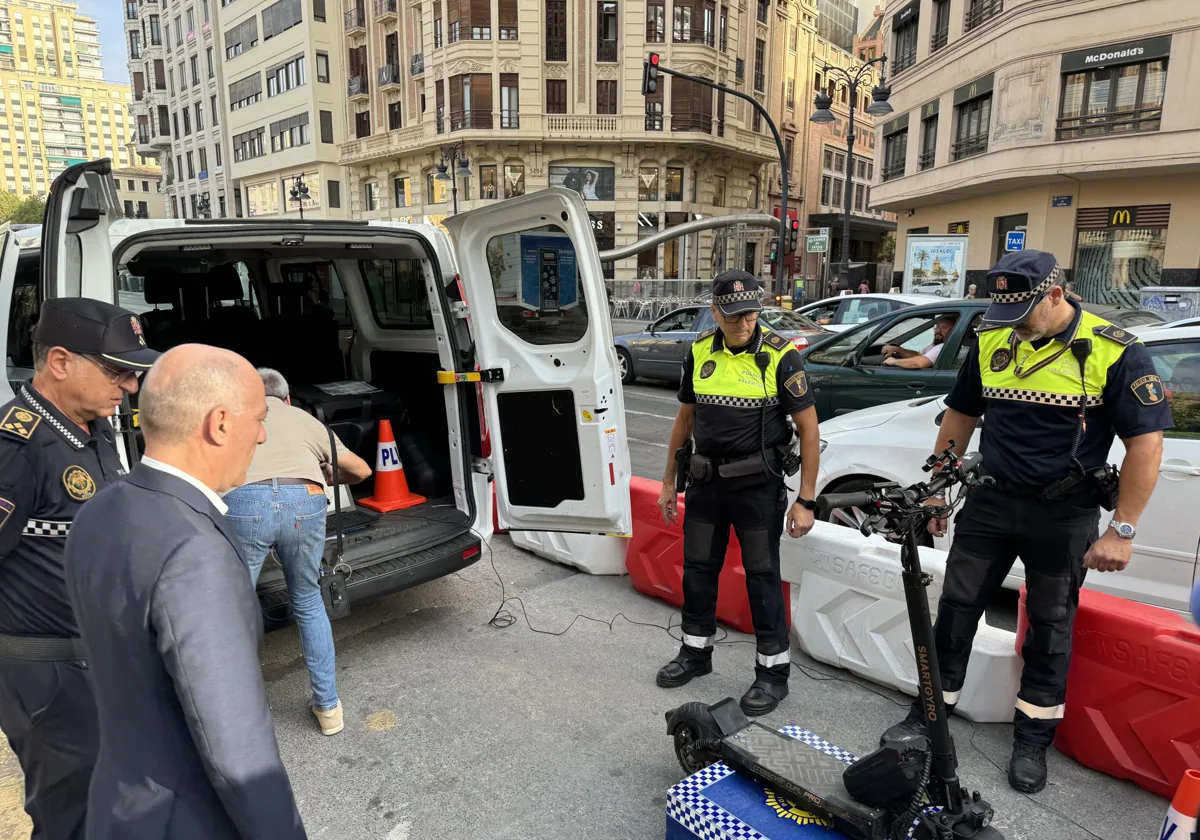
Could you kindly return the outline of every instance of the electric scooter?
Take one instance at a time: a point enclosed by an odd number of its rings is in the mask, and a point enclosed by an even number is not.
[[[694,701],[665,714],[680,765],[688,776],[717,761],[793,799],[800,806],[830,820],[840,832],[856,840],[1004,840],[992,824],[994,809],[978,792],[968,793],[956,775],[957,760],[944,705],[927,592],[932,577],[921,570],[917,539],[932,518],[948,516],[964,496],[964,488],[993,483],[991,478],[977,474],[981,458],[977,453],[960,460],[951,445],[939,456],[930,456],[923,469],[927,472],[937,469],[935,477],[903,489],[891,482],[862,492],[820,495],[815,501],[819,509],[857,507],[870,513],[860,529],[864,535],[879,533],[902,542],[901,559],[906,600],[917,663],[920,696],[925,708],[926,734],[884,743],[878,750],[849,764],[818,737],[808,744],[746,718],[733,697],[710,706]],[[923,503],[958,484],[962,487],[953,503],[935,506]]]

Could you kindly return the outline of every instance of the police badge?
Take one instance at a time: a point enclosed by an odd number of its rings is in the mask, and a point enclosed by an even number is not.
[[[999,372],[1004,370],[1010,363],[1012,358],[1010,350],[1006,348],[1000,348],[993,353],[990,360],[990,368],[992,372]]]

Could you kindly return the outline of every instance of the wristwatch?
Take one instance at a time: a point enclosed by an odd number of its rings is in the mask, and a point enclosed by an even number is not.
[[[798,494],[795,503],[800,505],[810,511],[815,511],[816,508],[815,501],[811,500],[807,500]]]
[[[1116,535],[1120,538],[1128,540],[1132,540],[1136,534],[1136,526],[1115,520],[1111,520],[1108,527],[1115,531]]]

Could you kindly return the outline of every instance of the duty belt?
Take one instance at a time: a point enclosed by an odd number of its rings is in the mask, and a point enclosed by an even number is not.
[[[692,455],[690,463],[690,474],[693,480],[698,482],[707,481],[717,478],[736,478],[757,475],[766,472],[763,453],[757,452],[751,455],[725,459],[717,459],[698,454]],[[765,454],[766,464],[774,471],[779,471],[782,461],[778,447],[769,447]]]
[[[16,636],[0,634],[0,658],[28,661],[67,661],[82,660],[87,658],[82,640],[77,637],[58,637]]]

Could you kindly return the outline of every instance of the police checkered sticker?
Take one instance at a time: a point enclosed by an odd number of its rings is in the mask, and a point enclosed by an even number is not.
[[[729,294],[713,296],[713,302],[719,306],[738,302],[747,301],[760,300],[762,296],[761,290],[734,292]]]
[[[71,521],[58,521],[29,519],[22,532],[24,536],[37,537],[66,538],[72,525]]]
[[[1071,395],[1037,391],[1026,389],[990,387],[984,386],[983,391],[984,399],[998,399],[1068,407],[1078,407],[1082,398],[1081,395]],[[1088,407],[1103,405],[1103,397],[1099,395],[1088,395],[1086,403]]]
[[[759,408],[765,405],[770,406],[779,405],[779,397],[761,398],[748,398],[732,397],[720,395],[696,394],[696,404],[704,404],[738,408]]]
[[[1010,293],[995,293],[990,296],[991,301],[1000,304],[1005,304],[1023,302],[1043,293],[1053,285],[1060,275],[1060,267],[1056,264],[1050,273],[1040,284],[1030,291]]]

